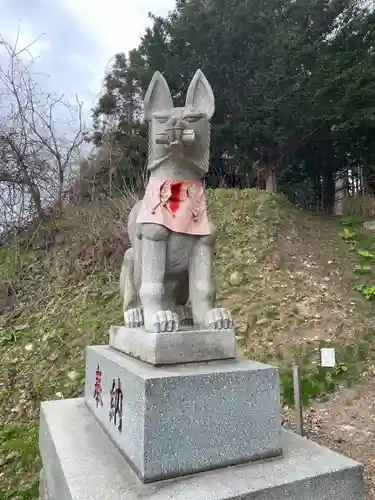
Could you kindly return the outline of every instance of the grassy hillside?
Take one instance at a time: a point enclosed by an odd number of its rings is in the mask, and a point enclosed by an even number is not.
[[[359,245],[371,254],[375,239],[350,227],[342,238],[343,225],[335,218],[309,215],[291,207],[282,197],[254,190],[223,190],[208,193],[211,214],[219,230],[216,258],[219,291],[218,302],[233,310],[239,347],[246,356],[279,364],[281,368],[284,404],[290,402],[291,389],[289,365],[295,360],[304,365],[304,398],[324,393],[346,374],[357,369],[357,362],[369,353],[374,325],[372,304],[352,289],[357,280]],[[37,476],[40,466],[37,451],[38,411],[41,400],[74,397],[81,394],[83,386],[85,348],[87,344],[106,343],[109,325],[121,323],[121,306],[118,294],[118,273],[124,250],[127,246],[126,219],[129,206],[119,199],[66,208],[63,216],[56,216],[0,250],[0,347],[1,351],[0,378],[0,499],[37,499]],[[341,361],[336,370],[322,373],[316,366],[317,349],[326,343],[340,347]],[[359,270],[366,274],[366,283],[373,278],[371,265]]]

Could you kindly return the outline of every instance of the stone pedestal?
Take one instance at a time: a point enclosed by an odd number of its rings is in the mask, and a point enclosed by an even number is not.
[[[83,399],[68,400],[43,403],[41,408],[40,447],[44,470],[43,476],[45,483],[43,500],[240,500],[363,500],[363,490],[362,469],[360,465],[349,459],[287,431],[282,431],[283,457],[219,469],[174,479],[146,484],[142,483],[123,457],[118,448],[108,437],[86,406]]]
[[[140,328],[130,328],[114,326],[110,330],[109,346],[136,359],[155,365],[165,365],[227,359],[232,359],[236,357],[236,344],[234,329],[222,330],[192,330],[187,327],[175,332],[150,333]]]
[[[148,482],[280,455],[282,451],[278,376],[276,368],[244,359],[155,367],[119,353],[107,346],[96,346],[87,348],[85,400],[88,407],[124,455],[143,481]],[[113,383],[121,388],[123,397],[121,421],[109,421],[110,397],[109,393]],[[102,374],[103,406],[97,404],[93,396],[98,365]]]
[[[43,403],[41,408],[40,449],[43,465],[40,486],[41,500],[216,500],[363,500],[362,465],[281,428],[280,418],[279,382],[277,368],[242,358],[198,362],[200,349],[182,350],[185,340],[174,333],[174,349],[169,353],[157,348],[163,345],[163,337],[154,336],[146,339],[142,333],[136,341],[123,328],[111,328],[111,346],[96,346],[87,348],[85,398]],[[226,347],[222,350],[226,357],[231,353],[231,331],[211,333]],[[130,350],[133,354],[138,351],[145,361],[123,354],[120,349]],[[177,365],[179,359],[196,361]],[[191,347],[196,341],[186,339],[187,345]],[[164,366],[154,366],[163,359]]]

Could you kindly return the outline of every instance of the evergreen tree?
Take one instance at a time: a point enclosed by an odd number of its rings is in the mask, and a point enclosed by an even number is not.
[[[137,102],[138,107],[153,73],[160,69],[169,83],[176,105],[183,103],[187,86],[197,68],[201,68],[212,85],[216,100],[212,139],[212,170],[221,174],[230,167],[240,174],[252,175],[255,166],[267,172],[270,179],[288,169],[290,181],[294,170],[300,182],[301,172],[316,191],[323,190],[326,208],[332,204],[335,172],[349,163],[372,166],[374,148],[372,142],[375,107],[374,12],[357,2],[348,0],[235,0],[178,0],[173,12],[166,18],[151,16],[152,26],[147,29],[138,48],[130,54],[128,60],[122,55],[118,60],[123,62],[124,73],[113,73],[115,93],[108,85],[105,99],[109,99],[109,107],[121,116],[125,116],[124,107],[128,110]]]
[[[94,133],[94,142],[98,146],[104,161],[102,162],[106,167],[101,174],[101,178],[109,173],[110,187],[111,192],[113,186],[123,190],[129,183],[133,186],[138,183],[145,165],[147,150],[147,127],[142,121],[142,101],[141,92],[138,84],[137,61],[138,54],[135,50],[127,56],[121,53],[115,55],[113,64],[106,75],[103,91],[98,103],[93,111]]]

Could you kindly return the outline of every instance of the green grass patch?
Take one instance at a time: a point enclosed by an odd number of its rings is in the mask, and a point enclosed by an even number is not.
[[[301,379],[301,396],[303,405],[307,406],[315,399],[333,392],[343,383],[350,385],[357,381],[368,364],[373,362],[374,350],[374,331],[372,330],[366,333],[357,345],[343,345],[342,343],[332,344],[322,344],[313,351],[314,353],[310,358],[310,363],[301,363],[300,367]],[[283,365],[280,369],[280,376],[282,404],[290,407],[294,407],[293,381],[292,369]],[[319,363],[320,348],[327,347],[335,348],[337,354],[336,359],[337,363],[334,368],[321,367]],[[314,365],[311,364],[311,358],[315,358]]]
[[[348,245],[354,257],[355,262],[353,268],[354,273],[357,275],[357,283],[354,284],[354,289],[363,295],[366,300],[371,301],[375,300],[375,237],[371,232],[363,230],[363,220],[360,216],[344,217],[340,220],[341,224],[344,228],[341,235]]]

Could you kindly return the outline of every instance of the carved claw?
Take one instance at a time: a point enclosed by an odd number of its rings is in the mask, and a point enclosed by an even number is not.
[[[179,318],[177,314],[169,310],[165,311],[161,311],[157,312],[154,316],[150,318],[150,322],[146,320],[146,329],[151,332],[170,332],[175,331],[179,329]]]
[[[232,317],[230,311],[224,308],[216,308],[209,310],[206,314],[206,326],[210,329],[230,329],[233,325]]]
[[[126,327],[129,328],[134,328],[141,327],[144,323],[143,312],[142,308],[133,308],[135,309],[130,309],[126,311],[124,311],[124,322]]]

